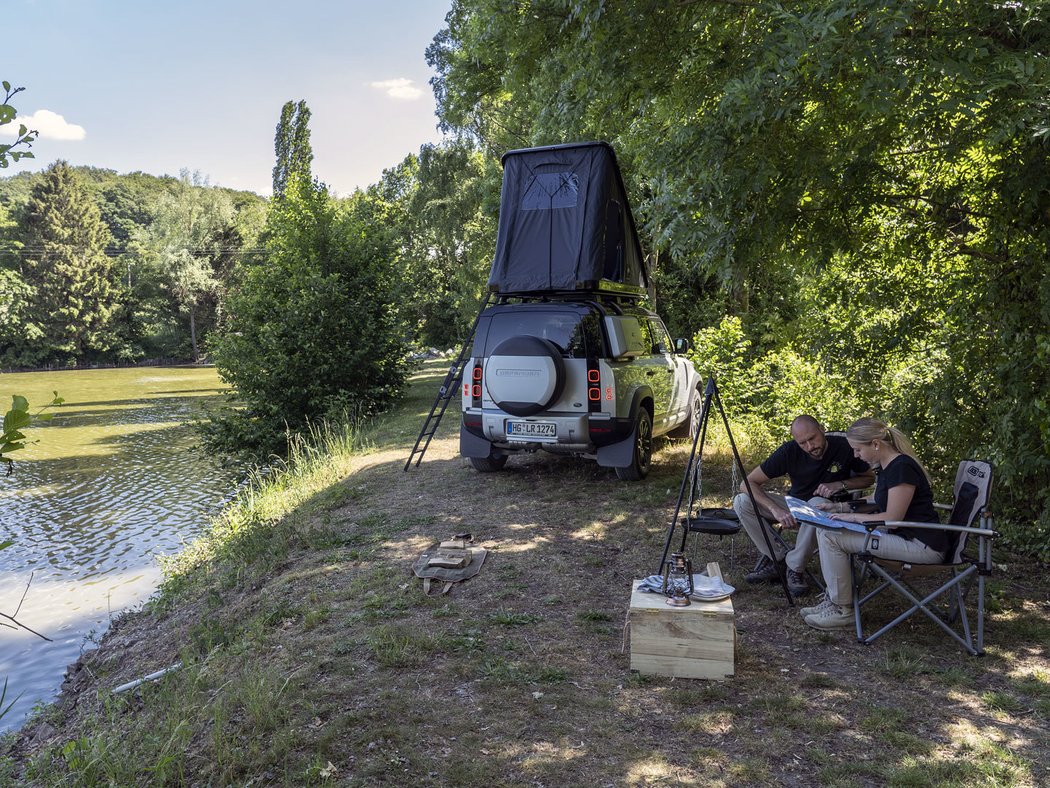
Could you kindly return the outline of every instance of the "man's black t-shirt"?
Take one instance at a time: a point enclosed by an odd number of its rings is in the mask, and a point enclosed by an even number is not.
[[[788,495],[805,500],[813,497],[817,486],[822,483],[841,481],[868,470],[869,466],[855,456],[845,437],[840,435],[826,435],[827,447],[824,454],[819,460],[806,453],[793,439],[784,443],[760,466],[763,473],[771,479],[787,475],[791,483]]]
[[[908,455],[900,454],[888,463],[878,476],[874,496],[875,503],[879,510],[885,512],[887,508],[889,490],[893,487],[902,484],[914,485],[915,490],[903,520],[914,522],[940,522],[934,504],[932,489],[926,476],[916,460]],[[948,548],[948,533],[901,527],[892,532],[897,535],[919,540],[935,550],[943,552]]]

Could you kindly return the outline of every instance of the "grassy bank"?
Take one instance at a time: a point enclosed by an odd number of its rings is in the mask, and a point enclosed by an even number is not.
[[[458,459],[454,417],[448,419],[421,468],[403,473],[404,460],[444,370],[434,363],[416,377],[403,408],[357,434],[316,436],[322,450],[305,448],[288,472],[263,478],[204,538],[168,567],[172,575],[151,606],[119,619],[97,650],[86,654],[69,677],[62,699],[4,745],[0,781],[47,785],[215,784],[630,785],[668,784],[1033,785],[1050,781],[1050,583],[1044,568],[1000,553],[1003,569],[992,580],[987,656],[976,660],[941,642],[932,624],[917,620],[871,647],[858,646],[849,635],[810,631],[771,587],[747,588],[739,578],[753,561],[750,545],[738,538],[733,569],[729,541],[698,544],[698,561],[718,560],[737,586],[737,677],[724,683],[646,678],[629,672],[624,627],[631,579],[652,572],[661,552],[687,449],[663,444],[647,482],[627,485],[592,463],[540,456],[512,460],[503,474],[478,475]],[[425,598],[408,567],[429,542],[466,530],[491,553],[480,575],[440,598]],[[727,458],[715,449],[705,468],[706,503],[725,504],[729,487]],[[134,691],[115,695],[113,687],[181,661],[182,667]]]

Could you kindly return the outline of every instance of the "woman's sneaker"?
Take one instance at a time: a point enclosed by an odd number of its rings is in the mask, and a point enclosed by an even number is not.
[[[802,608],[799,611],[800,616],[804,618],[810,615],[812,615],[822,610],[832,603],[825,592],[819,596],[814,605]]]
[[[811,627],[823,630],[846,628],[852,627],[855,622],[853,607],[841,607],[828,601],[828,605],[820,610],[805,617],[805,623]]]

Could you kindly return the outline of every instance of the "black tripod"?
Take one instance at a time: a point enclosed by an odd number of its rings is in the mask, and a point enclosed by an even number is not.
[[[738,524],[712,517],[695,517],[689,516],[680,518],[683,503],[687,489],[692,490],[700,467],[712,402],[717,406],[733,453],[734,462],[743,480],[754,511],[761,521],[762,516],[754,496],[751,484],[741,460],[713,376],[706,383],[700,418],[693,440],[691,453],[685,471],[675,509],[657,572],[661,574],[679,525],[683,530],[679,552],[684,554],[688,537],[692,531],[722,535],[736,533],[739,529]],[[793,607],[794,601],[788,588],[785,565],[781,562],[774,561],[786,599]],[[770,556],[776,555],[766,529],[762,527],[762,534]]]

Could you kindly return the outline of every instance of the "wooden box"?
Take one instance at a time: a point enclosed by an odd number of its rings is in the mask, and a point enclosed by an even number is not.
[[[734,675],[736,633],[732,598],[711,602],[693,602],[688,607],[667,606],[664,595],[637,591],[641,580],[634,580],[629,613],[631,650],[630,668],[644,674],[677,677],[723,680]],[[713,562],[707,566],[707,575],[721,577],[720,568]]]

